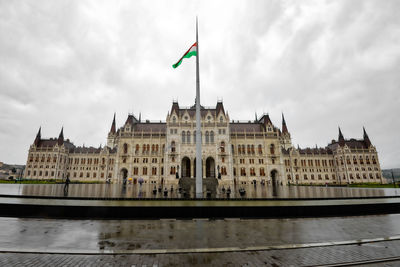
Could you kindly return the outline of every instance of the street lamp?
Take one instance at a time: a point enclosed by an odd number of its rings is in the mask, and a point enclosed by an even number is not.
[[[396,187],[394,176],[393,171],[393,170],[392,168],[391,173],[394,187]]]

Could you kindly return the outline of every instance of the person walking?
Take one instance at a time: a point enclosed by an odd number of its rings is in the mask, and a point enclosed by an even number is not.
[[[64,190],[64,191],[65,196],[68,192],[70,181],[69,177],[67,175],[66,181],[65,179]]]

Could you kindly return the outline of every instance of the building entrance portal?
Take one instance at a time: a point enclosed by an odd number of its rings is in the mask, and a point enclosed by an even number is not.
[[[181,175],[182,179],[184,177],[189,177],[190,179],[191,175],[191,168],[190,159],[188,157],[184,157],[182,160],[181,167]]]
[[[273,186],[277,185],[277,172],[276,170],[272,170],[271,173],[271,182]]]
[[[122,181],[125,185],[127,181],[128,171],[126,168],[122,168],[124,169],[121,169],[121,173]]]
[[[207,158],[206,163],[206,177],[209,178],[207,177],[215,178],[215,161],[212,157],[208,157],[210,158]]]

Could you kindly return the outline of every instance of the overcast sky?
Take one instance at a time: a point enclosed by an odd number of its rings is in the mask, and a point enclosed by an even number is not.
[[[195,58],[187,59],[177,70],[171,67],[195,41],[195,16],[199,15],[199,31],[201,103],[206,106],[215,106],[217,99],[222,99],[232,120],[253,120],[256,114],[269,113],[274,124],[281,128],[281,112],[283,112],[294,144],[303,147],[325,146],[333,139],[337,139],[339,125],[346,138],[362,138],[362,127],[365,126],[371,140],[377,148],[382,168],[400,167],[399,117],[400,111],[400,1],[381,0],[369,1],[346,0],[341,1],[152,1],[0,1],[0,162],[26,164],[28,149],[41,125],[43,138],[57,137],[63,125],[64,135],[77,145],[94,146],[104,145],[115,111],[118,128],[124,123],[129,112],[142,113],[142,119],[165,120],[173,99],[177,99],[182,107],[194,104],[195,92]]]

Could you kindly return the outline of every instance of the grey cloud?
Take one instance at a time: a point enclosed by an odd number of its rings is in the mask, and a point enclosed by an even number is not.
[[[173,99],[178,99],[181,106],[193,105],[195,92],[194,60],[188,59],[176,71],[170,67],[194,41],[194,17],[199,14],[202,105],[215,105],[217,98],[222,98],[232,119],[252,120],[255,113],[269,112],[274,123],[279,126],[283,110],[295,144],[302,146],[323,146],[337,136],[337,125],[341,126],[346,137],[361,137],[363,124],[378,149],[383,167],[399,166],[400,156],[395,151],[400,149],[396,142],[400,126],[397,121],[400,101],[398,92],[400,65],[400,54],[397,48],[400,40],[398,11],[399,1],[366,1],[162,1],[140,2],[43,1],[39,4],[27,1],[0,2],[0,103],[0,140],[2,147],[0,161],[25,163],[28,148],[41,124],[43,136],[56,137],[64,124],[65,135],[77,144],[94,145],[104,144],[113,113],[117,112],[117,124],[123,124],[128,112],[141,113],[145,119],[164,120]],[[276,51],[265,51],[265,46]]]

